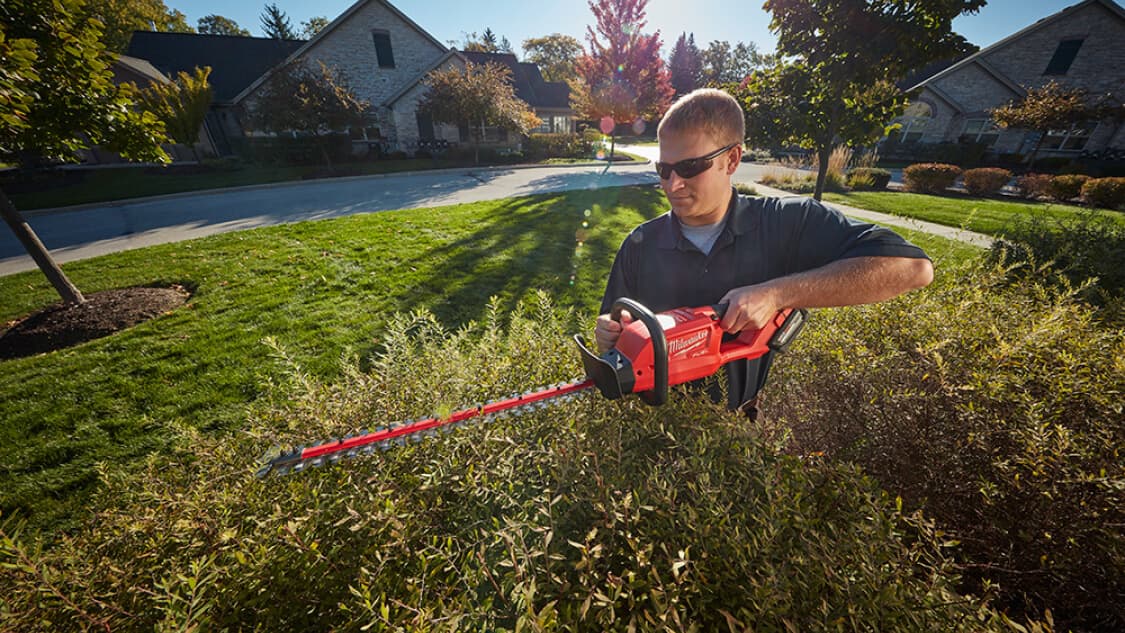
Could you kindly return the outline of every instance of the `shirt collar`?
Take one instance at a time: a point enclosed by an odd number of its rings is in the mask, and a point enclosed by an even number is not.
[[[664,224],[664,229],[658,237],[658,248],[671,250],[675,249],[686,250],[689,246],[694,247],[683,235],[680,222],[671,210],[664,214],[667,220]],[[735,235],[741,235],[747,228],[739,213],[740,209],[746,205],[739,204],[740,197],[732,186],[730,200],[723,220],[724,224],[717,246],[724,241],[721,236],[729,230]]]

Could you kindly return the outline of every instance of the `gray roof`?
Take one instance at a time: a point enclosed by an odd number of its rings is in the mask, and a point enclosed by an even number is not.
[[[511,72],[516,95],[534,108],[546,108],[569,109],[569,87],[563,82],[549,82],[545,81],[537,65],[533,63],[519,62],[513,53],[492,53],[460,51],[460,55],[474,64],[494,63],[507,67]]]
[[[135,31],[127,49],[127,55],[146,60],[167,76],[175,76],[180,70],[191,74],[196,67],[210,66],[212,70],[209,79],[214,91],[214,103],[228,104],[248,86],[303,45],[304,40],[281,40],[268,38],[142,31]]]

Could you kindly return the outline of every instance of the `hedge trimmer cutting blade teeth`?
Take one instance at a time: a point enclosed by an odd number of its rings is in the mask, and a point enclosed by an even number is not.
[[[409,442],[417,443],[450,432],[463,425],[479,421],[488,422],[542,409],[554,404],[571,401],[594,386],[592,380],[581,380],[568,383],[561,383],[521,394],[514,394],[508,398],[467,408],[444,417],[435,416],[397,423],[352,435],[320,441],[284,453],[277,447],[263,458],[262,465],[256,472],[257,478],[265,477],[271,473],[282,474],[338,463],[341,459],[373,454],[376,449],[387,450],[394,446],[404,446]]]

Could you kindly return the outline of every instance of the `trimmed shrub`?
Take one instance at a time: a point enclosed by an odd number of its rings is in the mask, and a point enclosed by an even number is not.
[[[962,181],[965,187],[971,194],[979,196],[995,195],[1012,179],[1012,173],[1006,169],[996,168],[978,168],[965,171],[962,176]]]
[[[561,133],[557,134],[531,134],[525,146],[526,152],[533,160],[540,160],[548,158],[589,158],[593,156],[594,150],[592,144],[577,134]]]
[[[907,507],[921,507],[951,541],[960,541],[958,557],[968,590],[998,585],[1003,606],[1026,613],[1052,610],[1057,630],[1125,631],[1125,463],[1120,454],[1125,438],[1120,399],[1125,391],[1125,330],[1100,323],[1100,312],[1077,300],[1072,292],[1025,277],[1012,277],[1010,265],[976,263],[942,272],[931,287],[882,304],[817,312],[784,361],[775,366],[766,398],[768,432],[789,440],[788,449],[796,455],[822,451],[836,460],[859,464],[892,494],[901,495]]]
[[[862,191],[871,190],[878,191],[885,190],[891,178],[891,173],[887,170],[879,168],[874,168],[862,167],[851,170],[848,175],[847,186],[852,189]]]
[[[912,192],[920,193],[941,194],[952,185],[961,174],[961,169],[955,165],[940,163],[920,163],[910,165],[904,169],[903,175],[905,189]]]
[[[1125,205],[1125,177],[1112,177],[1087,180],[1082,186],[1081,195],[1083,200],[1086,204],[1096,207],[1111,209],[1118,209]]]
[[[1049,174],[1043,174],[1034,173],[1021,176],[1016,179],[1016,187],[1022,196],[1027,198],[1034,199],[1044,197],[1048,197],[1048,189],[1053,176]]]
[[[635,398],[610,402],[597,395],[499,421],[480,423],[420,444],[412,444],[335,466],[262,481],[253,479],[254,455],[271,441],[301,442],[475,402],[566,378],[580,369],[567,335],[579,326],[573,316],[556,312],[543,296],[504,325],[495,302],[482,323],[451,332],[425,313],[394,319],[368,374],[352,358],[339,385],[319,384],[295,365],[255,407],[244,431],[221,438],[184,437],[182,451],[153,460],[139,473],[106,470],[100,509],[86,528],[46,550],[28,543],[8,525],[0,536],[0,589],[5,597],[0,628],[32,632],[86,628],[132,630],[590,630],[797,630],[1008,631],[1006,620],[979,598],[954,594],[946,542],[921,515],[903,511],[853,466],[779,455],[738,416],[681,393],[662,409],[648,407]]]
[[[1083,184],[1090,179],[1089,176],[1078,174],[1063,174],[1052,177],[1047,186],[1047,195],[1053,199],[1060,201],[1068,201],[1078,197],[1080,195]]]

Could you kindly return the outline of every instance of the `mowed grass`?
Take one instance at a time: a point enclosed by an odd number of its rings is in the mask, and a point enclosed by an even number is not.
[[[1095,213],[1125,227],[1125,213],[1108,210],[1091,210],[1078,206],[1044,202],[1011,201],[953,195],[940,196],[903,192],[884,191],[872,192],[824,193],[824,200],[879,212],[887,213],[960,228],[995,236],[1002,236],[1018,219],[1043,216],[1061,221],[1074,220],[1084,213]]]
[[[86,293],[126,286],[180,283],[195,291],[187,307],[113,336],[57,352],[0,363],[0,511],[27,518],[31,529],[51,533],[73,524],[96,484],[98,463],[125,467],[191,433],[238,432],[246,407],[282,372],[264,339],[271,337],[308,372],[330,380],[339,373],[341,355],[354,354],[363,359],[377,350],[382,328],[392,314],[426,307],[451,327],[481,317],[490,296],[499,296],[505,309],[539,289],[549,292],[557,305],[594,316],[615,251],[631,227],[666,210],[664,197],[657,187],[586,190],[430,209],[387,212],[244,231],[116,254],[66,265],[67,274]],[[0,319],[11,320],[58,300],[38,271],[0,278]],[[905,235],[929,251],[940,265],[976,255],[979,249],[909,232]]]

